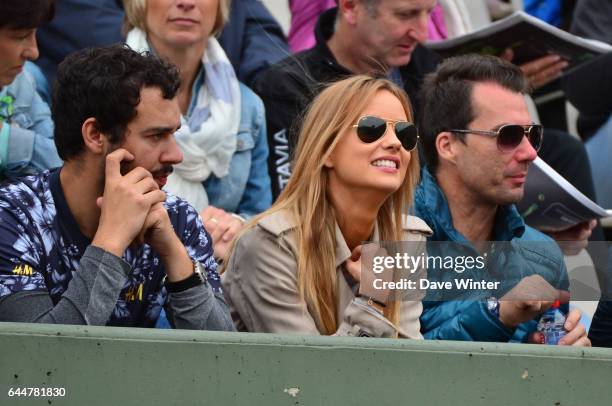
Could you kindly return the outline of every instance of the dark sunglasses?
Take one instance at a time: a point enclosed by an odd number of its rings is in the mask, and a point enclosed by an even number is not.
[[[502,126],[496,131],[470,130],[472,129],[460,130],[454,129],[448,131],[455,133],[485,135],[495,137],[497,137],[497,146],[502,151],[509,151],[519,146],[525,135],[533,148],[537,151],[541,148],[543,139],[543,127],[540,125],[529,125],[525,126],[516,124],[508,124]]]
[[[357,124],[352,126],[357,128],[357,134],[361,141],[365,143],[371,143],[376,141],[382,137],[386,132],[388,123],[393,124],[394,131],[402,146],[406,151],[411,151],[416,147],[418,139],[417,129],[413,123],[406,121],[387,120],[376,116],[368,115],[360,118]]]

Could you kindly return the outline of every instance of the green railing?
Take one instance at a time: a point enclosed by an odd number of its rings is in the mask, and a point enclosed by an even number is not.
[[[528,345],[327,337],[308,337],[231,333],[0,323],[0,405],[232,405],[563,405],[612,405],[612,350],[568,348]],[[38,397],[8,396],[10,388],[65,388],[64,397]]]

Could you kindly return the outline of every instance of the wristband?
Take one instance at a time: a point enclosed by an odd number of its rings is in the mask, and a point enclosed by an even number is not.
[[[487,307],[490,313],[496,317],[498,320],[500,314],[499,307],[500,309],[500,304],[498,299],[494,297],[491,297],[487,299]]]
[[[182,292],[196,286],[202,285],[207,283],[206,278],[204,274],[200,268],[201,266],[199,263],[194,261],[194,265],[193,274],[186,278],[180,281],[175,282],[171,282],[167,280],[167,276],[164,276],[164,285],[169,293],[177,293]]]

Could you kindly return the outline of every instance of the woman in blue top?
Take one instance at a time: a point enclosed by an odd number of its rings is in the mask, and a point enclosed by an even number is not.
[[[220,31],[228,17],[229,0],[125,0],[126,17],[133,28],[128,33],[126,41],[131,48],[141,51],[151,51],[170,60],[180,68],[181,82],[178,98],[182,113],[182,125],[175,135],[184,155],[183,163],[175,166],[175,171],[168,179],[167,190],[184,198],[199,211],[213,239],[216,257],[223,258],[229,242],[242,226],[243,218],[259,213],[269,207],[272,199],[267,164],[268,149],[263,104],[255,94],[238,81],[229,60],[214,36]]]
[[[53,125],[49,108],[37,94],[34,80],[28,73],[23,71],[25,62],[38,58],[36,38],[36,28],[42,23],[52,19],[54,12],[54,0],[32,0],[27,2],[15,0],[1,0],[0,5],[0,179],[32,174],[48,168],[60,166],[62,162],[59,157],[53,139]]]

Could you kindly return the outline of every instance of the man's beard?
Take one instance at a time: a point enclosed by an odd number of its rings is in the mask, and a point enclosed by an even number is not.
[[[173,165],[164,165],[160,167],[160,168],[150,172],[154,178],[157,177],[169,176],[173,171]],[[120,165],[120,172],[123,177],[138,166],[134,164],[134,161],[122,161]]]
[[[162,165],[160,168],[153,171],[147,170],[151,173],[153,178],[160,177],[169,176],[173,171],[173,165]],[[135,159],[131,161],[122,161],[120,164],[120,172],[121,176],[125,176],[131,171],[138,166],[135,162],[136,160],[136,156]],[[105,177],[106,169],[105,171],[106,160],[103,160],[101,169],[100,190],[104,192],[105,184]],[[107,155],[121,147],[118,145],[109,150],[106,154]]]

